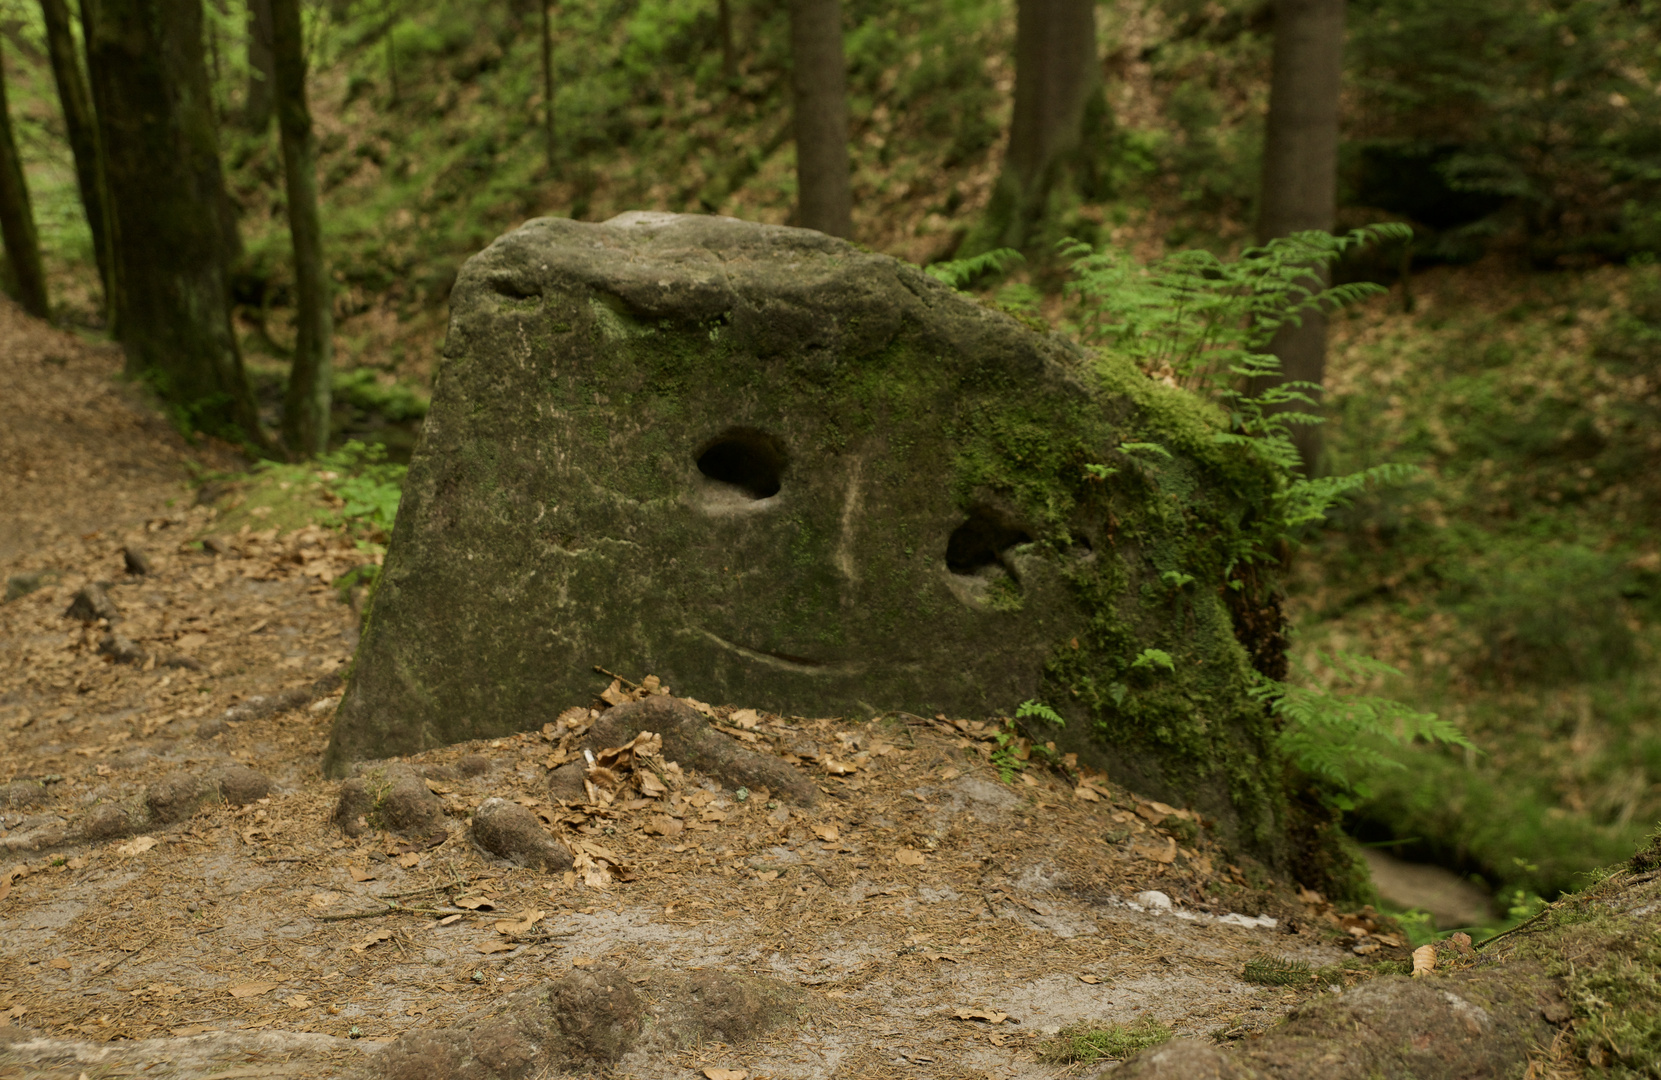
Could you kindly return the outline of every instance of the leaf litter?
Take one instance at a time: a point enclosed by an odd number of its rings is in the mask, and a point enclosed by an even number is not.
[[[0,528],[0,576],[41,575],[41,586],[0,606],[0,770],[43,780],[43,805],[0,810],[0,1014],[47,1036],[121,1046],[188,1033],[342,1039],[277,1053],[297,1075],[331,1076],[366,1041],[464,1020],[501,996],[564,970],[616,966],[650,994],[653,971],[715,969],[791,980],[815,1001],[811,1031],[782,1030],[700,1062],[696,1048],[629,1066],[637,1076],[889,1074],[933,1062],[952,1069],[1035,1068],[1030,1039],[998,1037],[1018,1015],[1027,1031],[1150,1015],[1185,1032],[1260,1030],[1294,1004],[1295,992],[1243,983],[1236,973],[1268,944],[1317,966],[1376,942],[1383,957],[1407,958],[1377,917],[1336,911],[1321,898],[1249,885],[1263,875],[1219,850],[1200,814],[1141,797],[1066,758],[1047,766],[1030,743],[1017,744],[1020,779],[1004,785],[991,759],[1003,722],[943,717],[807,718],[683,699],[729,738],[800,767],[824,793],[817,807],[798,807],[765,790],[730,790],[665,758],[653,732],[585,757],[577,746],[604,708],[670,688],[607,674],[589,703],[558,703],[534,730],[410,757],[447,814],[444,833],[422,844],[379,833],[347,838],[329,824],[337,785],[316,775],[337,690],[307,691],[351,657],[358,617],[335,582],[378,555],[357,536],[312,524],[283,530],[194,497],[185,466],[192,452],[132,404],[75,405],[106,392],[120,356],[75,345],[71,363],[44,376],[67,419],[1,437],[0,496],[30,511]],[[250,764],[275,781],[271,795],[243,807],[208,802],[181,821],[107,839],[29,845],[98,805],[130,806],[161,777]],[[467,816],[492,795],[520,801],[574,856],[570,873],[551,876],[497,862],[468,843]],[[143,658],[120,663],[98,647],[111,630],[62,617],[76,589],[109,580],[120,632]],[[40,390],[28,350],[0,351],[0,382]],[[582,757],[582,799],[554,799],[546,775]],[[49,506],[30,485],[47,480],[81,497]],[[152,572],[126,576],[121,551],[148,550]],[[1131,902],[1151,889],[1170,897],[1169,910]]]

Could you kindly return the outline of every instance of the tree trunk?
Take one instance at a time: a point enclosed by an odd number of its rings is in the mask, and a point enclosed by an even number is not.
[[[1009,141],[1003,166],[984,220],[965,244],[965,254],[1007,247],[1022,250],[1032,245],[1057,196],[1068,188],[1070,167],[1082,144],[1084,124],[1092,96],[1100,89],[1100,67],[1096,52],[1094,0],[1019,0],[1017,13],[1016,80]]]
[[[845,60],[843,51],[840,0],[790,0],[794,118],[798,182],[798,225],[839,237],[851,237],[851,192]]]
[[[1278,0],[1274,15],[1272,77],[1267,124],[1258,233],[1261,242],[1307,230],[1332,230],[1336,215],[1336,182],[1345,0]],[[1326,318],[1318,310],[1304,311],[1301,325],[1284,327],[1269,348],[1280,359],[1282,379],[1319,384],[1324,380]],[[1319,425],[1296,425],[1292,436],[1309,475],[1318,470],[1321,442]],[[1326,285],[1324,272],[1312,275],[1307,286],[1317,289]]]
[[[96,261],[105,296],[105,323],[113,330],[115,284],[112,239],[96,122],[89,91],[81,69],[66,0],[41,0],[47,47],[59,95],[67,133],[73,157],[79,193],[92,235]]]
[[[246,127],[252,132],[264,132],[270,123],[273,112],[276,89],[276,66],[273,24],[273,0],[247,0],[247,55],[249,71],[243,119]]]
[[[83,0],[89,33],[87,47],[105,162],[116,254],[118,314],[128,371],[147,380],[175,411],[175,421],[192,429],[263,445],[256,407],[231,325],[227,270],[237,246],[224,209],[229,206],[219,159],[210,88],[204,63],[202,0]]]
[[[737,58],[731,7],[731,0],[718,0],[718,30],[722,51],[722,69],[723,79],[730,84],[737,78]]]
[[[556,161],[554,104],[555,92],[555,83],[553,67],[552,22],[549,6],[552,0],[539,0],[541,8],[541,53],[544,99],[545,152],[547,169],[551,177],[555,169]]]
[[[316,145],[306,97],[306,69],[299,0],[269,0],[273,12],[276,106],[284,158],[287,202],[297,285],[297,338],[284,401],[282,427],[284,440],[291,453],[305,458],[326,451],[330,430],[333,325],[330,294],[323,256],[316,183]]]
[[[45,277],[22,164],[13,135],[5,89],[4,67],[0,63],[0,236],[3,240],[7,258],[8,280],[6,284],[24,310],[40,319],[50,319]]]

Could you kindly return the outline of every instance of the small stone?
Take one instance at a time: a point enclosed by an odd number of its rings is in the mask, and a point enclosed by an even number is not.
[[[203,741],[210,740],[229,731],[231,726],[221,717],[211,717],[201,721],[196,728],[196,738]]]
[[[520,804],[494,797],[485,801],[473,813],[472,838],[484,850],[522,866],[553,872],[561,872],[573,866],[572,856],[563,845],[549,837],[534,814]]]
[[[264,774],[254,769],[239,765],[229,767],[218,775],[218,791],[226,802],[235,805],[248,805],[268,796],[272,788],[271,779]]]
[[[741,803],[746,801],[750,796],[750,790],[746,787],[739,787],[734,794],[735,800]]]
[[[79,824],[79,833],[85,840],[102,840],[128,836],[138,831],[140,824],[125,808],[113,803],[104,803],[95,807],[83,816]]]
[[[152,574],[154,569],[153,563],[147,552],[141,548],[133,545],[129,545],[123,548],[123,554],[125,569],[129,575],[140,576],[146,576]]]
[[[213,787],[198,776],[187,773],[176,773],[160,779],[146,788],[144,801],[154,822],[164,825],[186,820],[214,799]]]
[[[492,766],[490,759],[478,754],[469,754],[459,759],[455,764],[456,771],[462,778],[470,778],[479,776],[489,772]]]
[[[583,783],[585,770],[583,762],[579,760],[566,763],[553,770],[548,777],[548,790],[551,797],[568,802],[578,802],[586,799],[586,790]]]
[[[342,783],[332,820],[350,836],[360,835],[367,827],[379,827],[407,835],[427,835],[443,830],[443,806],[418,774],[406,764],[395,763],[364,770],[362,774]]]
[[[147,655],[135,642],[121,634],[113,632],[103,636],[98,645],[98,654],[110,656],[116,663],[133,663],[142,662]]]
[[[37,806],[47,801],[47,791],[43,784],[31,779],[23,779],[0,785],[0,808],[24,808]]]
[[[1171,899],[1165,893],[1155,890],[1149,890],[1138,893],[1132,898],[1134,902],[1151,911],[1170,911],[1173,906]]]
[[[92,623],[101,619],[113,620],[119,617],[119,611],[102,585],[94,584],[87,584],[77,591],[64,613],[65,617],[79,620],[84,623]]]
[[[209,536],[202,539],[202,547],[205,552],[218,556],[227,554],[230,550],[230,546],[226,538],[219,536]]]

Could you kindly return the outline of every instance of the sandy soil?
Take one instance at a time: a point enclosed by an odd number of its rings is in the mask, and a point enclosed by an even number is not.
[[[788,756],[824,793],[814,807],[784,805],[764,791],[739,794],[693,773],[679,792],[600,805],[553,798],[547,780],[556,745],[541,729],[576,702],[554,702],[518,736],[442,749],[409,759],[445,807],[444,831],[418,841],[381,831],[350,838],[330,823],[339,787],[317,771],[334,697],[315,698],[355,646],[357,617],[330,583],[364,556],[329,530],[214,532],[215,511],[194,505],[190,450],[117,381],[119,356],[34,324],[0,303],[0,384],[12,388],[0,437],[0,576],[22,582],[0,611],[0,778],[42,780],[44,794],[0,806],[0,1022],[0,1077],[334,1076],[369,1067],[386,1042],[417,1027],[459,1024],[511,991],[577,970],[618,966],[649,1000],[659,972],[705,969],[768,976],[803,988],[811,1005],[799,1021],[752,1042],[625,1057],[617,1075],[686,1078],[724,1067],[760,1077],[1051,1077],[1066,1071],[1035,1059],[1044,1036],[1071,1022],[1156,1018],[1184,1032],[1235,1038],[1275,1022],[1302,994],[1242,981],[1245,960],[1266,953],[1322,965],[1406,957],[1399,940],[1362,915],[1340,918],[1315,897],[1229,862],[1187,812],[1036,766],[1006,784],[990,762],[990,730],[968,722],[900,716],[871,721],[762,716],[727,705],[711,710],[724,731],[754,749]],[[491,795],[519,800],[569,847],[609,854],[612,872],[539,873],[498,860],[469,842],[468,815]],[[215,802],[169,826],[144,816],[144,792],[183,772],[201,776],[234,763],[254,767],[275,782],[270,795],[245,806]],[[101,581],[118,612],[112,626],[64,616],[77,590]],[[262,716],[256,700],[287,691],[296,707]],[[150,573],[128,573],[126,547],[149,558]],[[108,654],[112,634],[131,643],[124,663]],[[489,762],[476,776],[455,767],[468,754]],[[955,1017],[961,1008],[1008,1016],[999,1022]]]

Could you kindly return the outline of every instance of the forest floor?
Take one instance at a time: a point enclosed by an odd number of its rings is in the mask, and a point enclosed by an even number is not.
[[[985,726],[921,717],[863,723],[713,710],[725,727],[754,748],[789,753],[825,794],[813,808],[747,798],[694,774],[671,805],[561,803],[547,788],[549,745],[540,732],[440,749],[409,759],[445,807],[444,829],[416,843],[388,832],[346,837],[331,822],[339,785],[318,772],[331,714],[330,677],[352,654],[358,619],[332,583],[365,556],[343,532],[317,527],[220,532],[220,511],[198,504],[196,477],[232,463],[223,452],[186,446],[119,378],[119,354],[34,323],[0,302],[0,383],[11,388],[0,444],[0,570],[10,596],[0,613],[0,819],[0,1026],[0,1077],[325,1076],[355,1071],[401,1032],[464,1022],[513,991],[574,972],[618,968],[646,999],[687,971],[771,978],[800,993],[799,1022],[743,1045],[711,1043],[625,1057],[617,1072],[638,1077],[1060,1076],[1082,1067],[1039,1061],[1061,1027],[1156,1021],[1180,1032],[1234,1039],[1273,1025],[1299,1001],[1401,966],[1405,942],[1364,913],[1347,916],[1250,866],[1230,865],[1192,815],[1113,786],[1031,768],[1007,784],[992,765]],[[490,795],[529,805],[558,837],[607,852],[619,878],[514,868],[470,843],[467,816]],[[172,778],[253,766],[273,787],[247,806],[216,801],[169,825],[143,808]],[[1305,962],[1324,976],[1298,991],[1244,981],[1245,962],[1265,954]],[[101,581],[117,613],[111,628],[64,615],[82,585]],[[127,548],[148,560],[148,573],[129,573]]]

